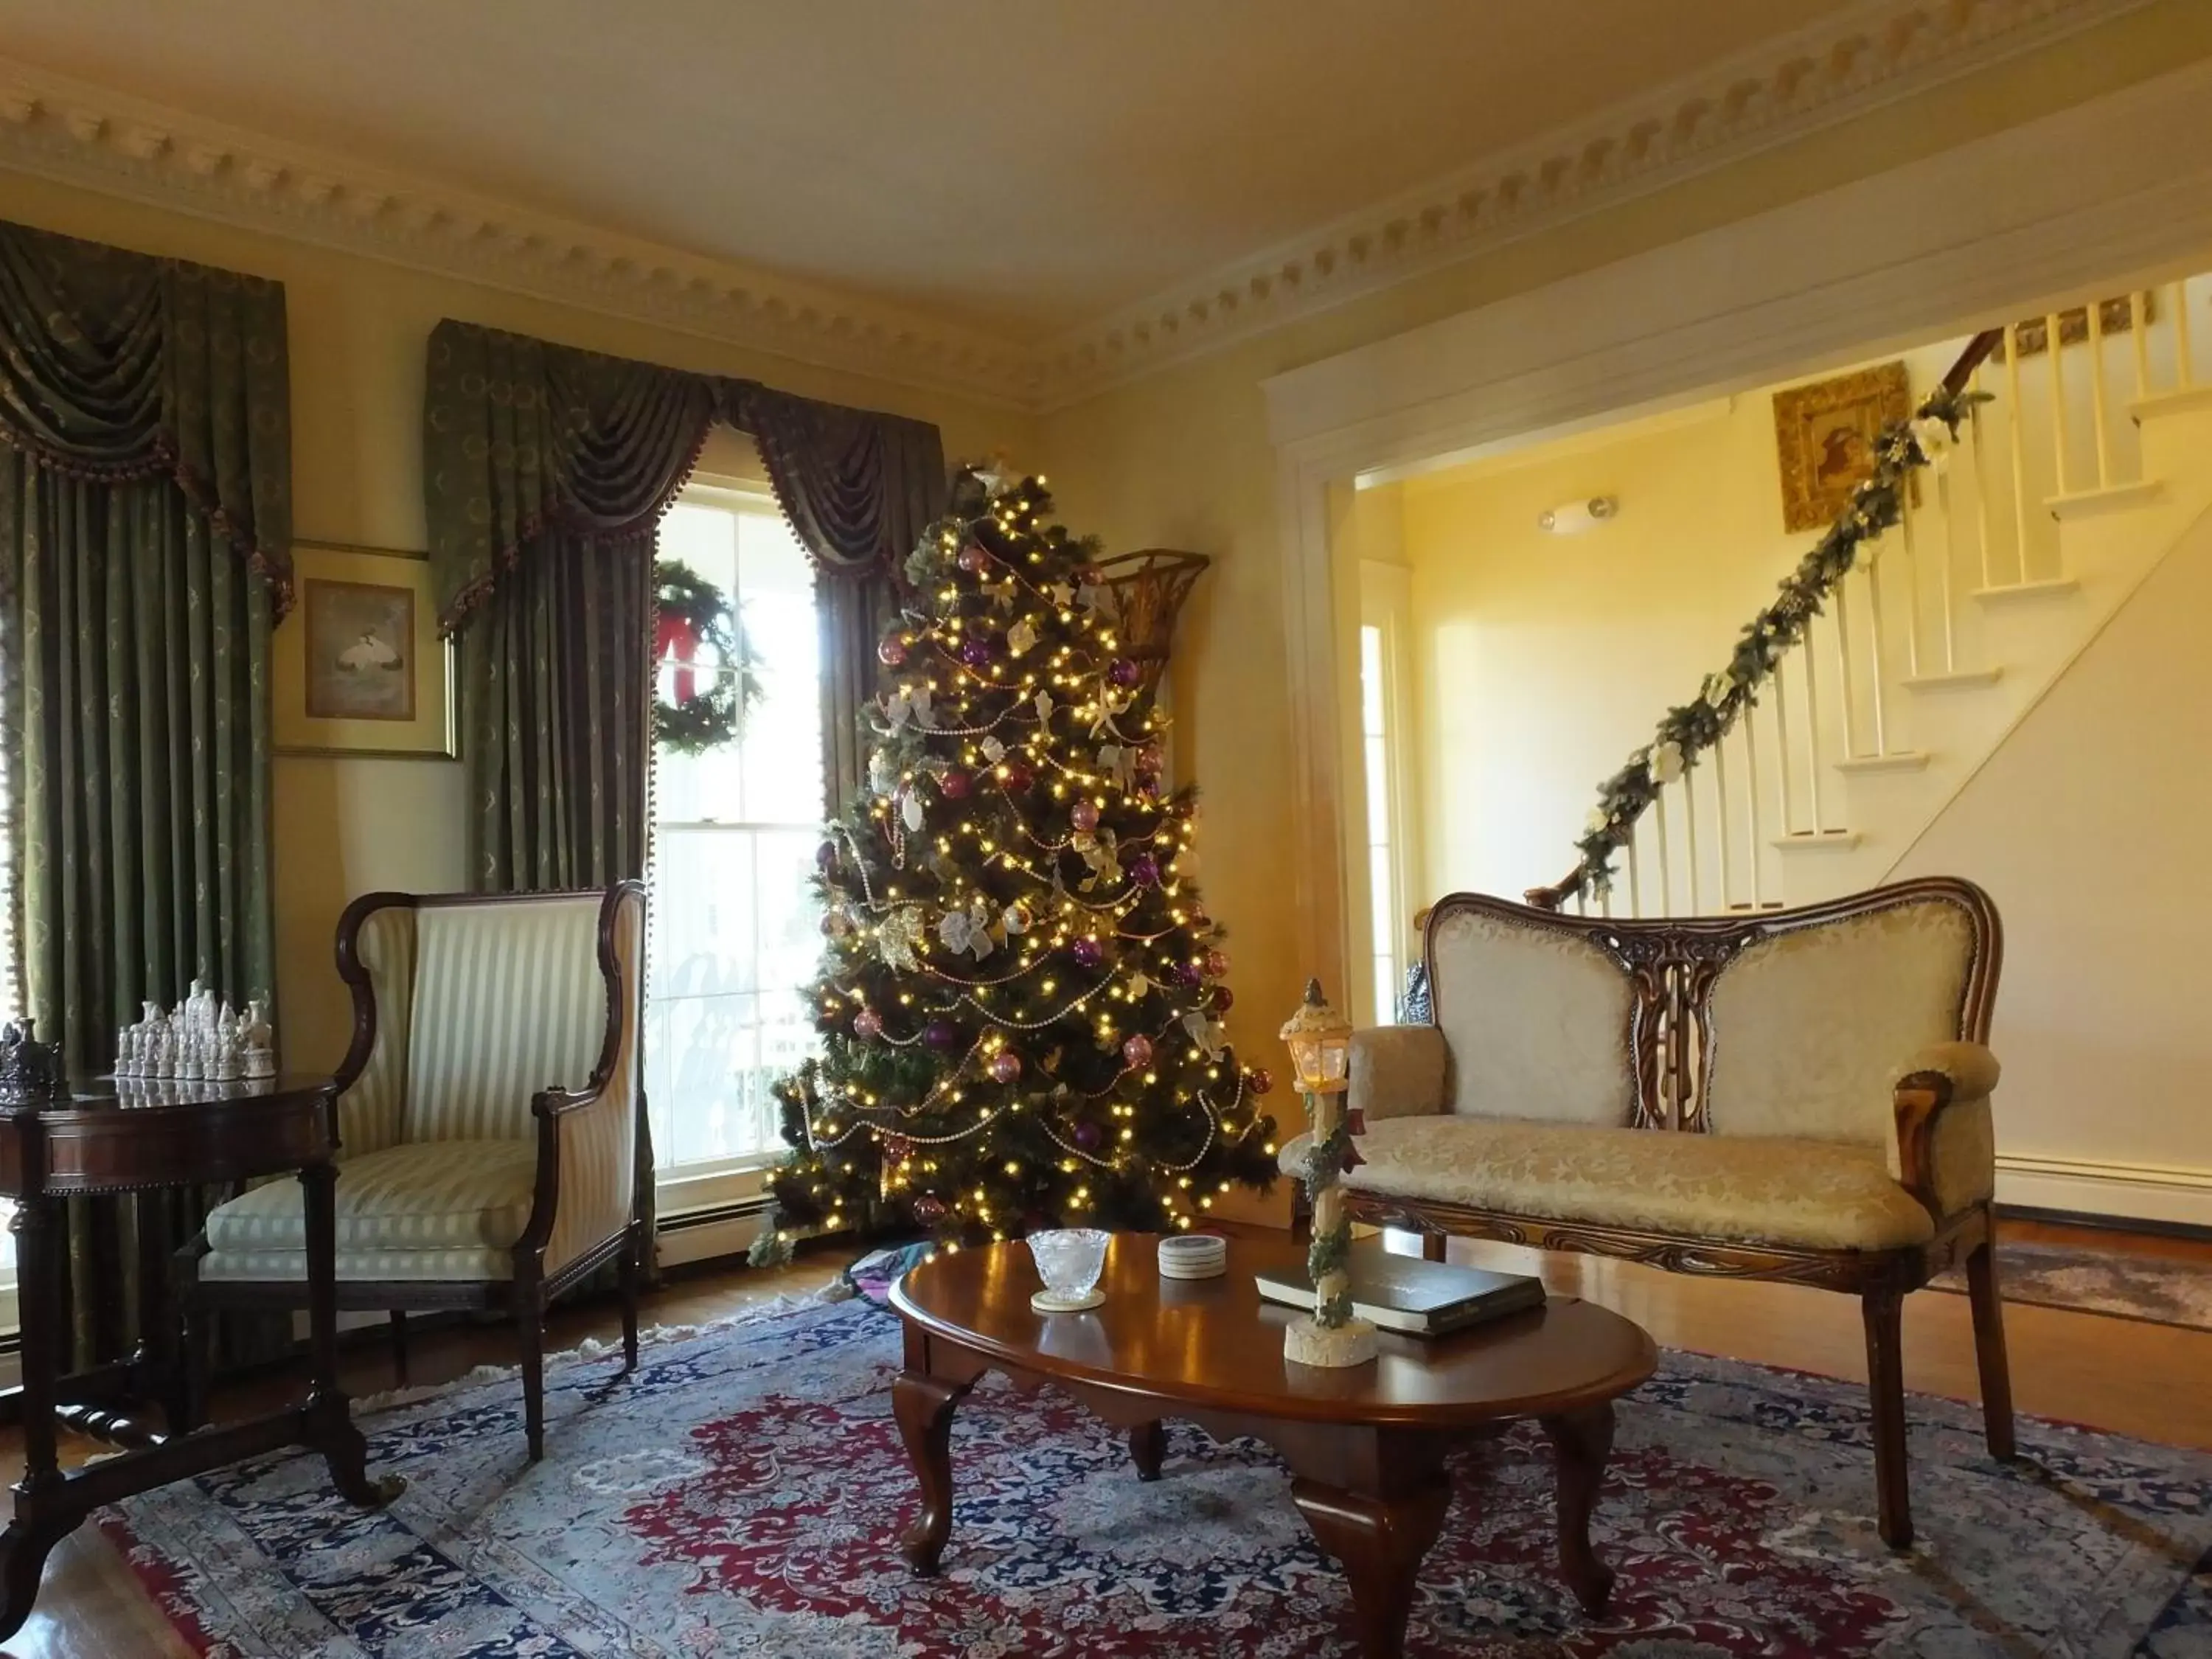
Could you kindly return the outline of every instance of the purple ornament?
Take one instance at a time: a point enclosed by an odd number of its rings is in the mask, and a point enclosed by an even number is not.
[[[970,793],[972,781],[969,773],[956,769],[949,770],[941,776],[939,781],[939,793],[946,799],[956,800],[966,798]]]
[[[1001,1049],[991,1058],[988,1066],[988,1073],[994,1081],[1002,1085],[1012,1085],[1020,1078],[1023,1069],[1023,1062],[1018,1055],[1008,1049]]]
[[[854,1036],[863,1040],[872,1041],[880,1036],[883,1029],[881,1015],[872,1008],[864,1007],[853,1018],[852,1027]]]
[[[914,1200],[911,1208],[915,1218],[924,1226],[934,1226],[945,1214],[945,1206],[942,1200],[928,1194]]]
[[[1157,776],[1164,767],[1164,754],[1157,744],[1147,744],[1139,748],[1134,757],[1134,766],[1139,775],[1146,776]]]
[[[1139,664],[1129,659],[1116,659],[1109,665],[1107,672],[1109,681],[1117,687],[1127,689],[1136,686],[1141,679],[1142,671]]]
[[[1125,1063],[1130,1070],[1140,1069],[1151,1063],[1153,1054],[1153,1045],[1149,1038],[1141,1034],[1135,1034],[1128,1037],[1123,1043],[1121,1051]]]
[[[1075,940],[1070,949],[1074,959],[1080,966],[1089,969],[1095,968],[1103,963],[1105,953],[1103,945],[1096,938],[1084,937]]]
[[[1097,830],[1100,817],[1099,810],[1095,802],[1087,799],[1079,799],[1071,810],[1071,822],[1077,831],[1085,833]]]
[[[1073,1129],[1073,1137],[1077,1146],[1085,1151],[1095,1150],[1102,1139],[1102,1132],[1098,1125],[1085,1120],[1078,1123]]]
[[[903,665],[908,654],[908,642],[903,635],[894,634],[884,636],[878,643],[878,659],[886,666],[896,668]]]
[[[1141,886],[1153,886],[1160,880],[1160,868],[1157,859],[1150,852],[1139,852],[1132,857],[1126,866],[1126,871],[1131,880]]]
[[[836,842],[825,838],[818,846],[816,859],[818,869],[826,873],[831,871],[836,865],[838,854]]]
[[[990,667],[995,654],[994,648],[988,639],[980,635],[971,635],[963,641],[958,654],[961,662],[969,669],[981,672]]]
[[[1176,966],[1176,976],[1178,981],[1188,988],[1195,989],[1203,982],[1204,975],[1200,963],[1185,960]]]
[[[931,1019],[925,1027],[923,1034],[925,1042],[932,1048],[940,1051],[949,1050],[957,1046],[960,1039],[958,1029],[950,1021],[940,1018]]]

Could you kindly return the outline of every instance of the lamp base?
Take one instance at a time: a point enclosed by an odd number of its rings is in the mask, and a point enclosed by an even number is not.
[[[1297,1319],[1285,1329],[1285,1358],[1291,1363],[1318,1367],[1340,1368],[1358,1365],[1376,1358],[1377,1351],[1376,1329],[1369,1321],[1354,1318],[1335,1328],[1322,1327],[1310,1316]]]

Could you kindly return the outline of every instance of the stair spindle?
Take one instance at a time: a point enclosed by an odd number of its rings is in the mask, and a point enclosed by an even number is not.
[[[2016,324],[2005,328],[2005,364],[2007,380],[2007,404],[2009,410],[2008,434],[2017,571],[2014,580],[2024,584],[2029,578],[2028,542],[2030,528],[2027,496],[2027,477],[2024,450],[2024,414],[2021,396],[2019,330]]]
[[[1936,479],[1937,503],[1944,521],[1944,544],[1939,586],[1942,666],[1946,675],[1955,668],[1955,619],[1954,591],[1958,553],[1957,546],[1959,514],[1949,471],[1939,471]],[[1919,672],[1917,649],[1912,654],[1911,673],[1917,678]],[[1907,529],[1909,538],[1911,520],[1908,516]]]
[[[1978,400],[1968,410],[1968,429],[1973,471],[1977,541],[1981,585],[1985,590],[1994,586],[1991,567],[1991,538],[1989,507],[1990,476],[1984,455],[1982,406]],[[1984,391],[1983,368],[1978,364],[1971,384],[1977,393]],[[2010,404],[2007,408],[2007,419],[2014,417]],[[1947,669],[1951,665],[1947,657]]]
[[[2057,312],[2046,314],[2045,324],[2049,387],[2056,466],[2054,494],[2062,497],[2069,493],[2067,459],[2069,434],[2060,339],[2061,322]]]
[[[1762,847],[1758,769],[1758,745],[1752,704],[1746,702],[1741,717],[1745,750],[1748,832],[1749,887],[1753,910],[1759,909],[1761,902],[1761,859]],[[1773,683],[1778,696],[1781,678],[1778,672]]]
[[[2173,284],[2178,389],[2185,390],[2194,386],[2195,380],[2187,283],[2185,277]]]
[[[1889,752],[1887,738],[1884,659],[1882,643],[1884,613],[1879,577],[1881,561],[1879,549],[1865,565],[1870,616],[1869,637],[1872,718],[1875,755],[1887,756]],[[1838,591],[1840,608],[1841,588]],[[1838,618],[1840,623],[1842,614],[1839,607]]]
[[[1777,661],[1771,680],[1775,706],[1778,785],[1778,819],[1782,835],[1793,834],[1794,813],[1790,781],[1790,729],[1787,714],[1785,661]]]
[[[1811,624],[1808,621],[1806,638],[1800,656],[1804,669],[1807,711],[1808,753],[1808,776],[1811,834],[1819,835],[1824,828],[1820,798],[1820,785],[1822,766],[1820,734],[1815,653],[1812,647]]]
[[[1712,750],[1716,789],[1717,880],[1719,897],[1717,909],[1724,913],[1729,907],[1731,888],[1730,833],[1725,758],[1727,744],[1725,732]]]
[[[1638,854],[1632,830],[1625,848],[1629,888],[1630,916],[1636,917],[1643,915]]]
[[[1660,891],[1660,916],[1665,917],[1672,915],[1671,896],[1671,866],[1669,856],[1665,793],[1663,787],[1655,793],[1652,807],[1655,826]]]
[[[1919,557],[1914,526],[1916,514],[1911,500],[1911,489],[1908,487],[1900,503],[1900,530],[1907,606],[1906,661],[1908,675],[1917,678],[1919,672],[1921,633],[1923,629]],[[1875,612],[1878,635],[1882,615],[1877,599]],[[1947,513],[1947,558],[1948,551],[1948,531]]]
[[[1833,591],[1834,601],[1833,619],[1840,694],[1843,757],[1847,760],[1856,757],[1859,752],[1856,739],[1854,677],[1850,640],[1848,571],[1844,580],[1838,581]]]
[[[2138,289],[2131,291],[2129,296],[2136,398],[2139,401],[2149,396],[2150,375],[2148,335],[2148,323],[2146,290]]]
[[[1686,769],[1682,779],[1687,866],[1688,915],[1694,916],[1702,914],[1699,887],[1699,858],[1693,769]]]
[[[2104,338],[2101,302],[2093,300],[2086,305],[2091,383],[2091,410],[2094,432],[2098,489],[2108,488],[2112,482],[2109,436],[2106,426],[2106,402]]]

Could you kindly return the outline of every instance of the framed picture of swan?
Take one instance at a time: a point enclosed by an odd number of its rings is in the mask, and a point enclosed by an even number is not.
[[[455,757],[452,647],[437,635],[427,557],[410,551],[302,542],[293,548],[297,604],[274,638],[275,748],[279,754],[449,758]]]

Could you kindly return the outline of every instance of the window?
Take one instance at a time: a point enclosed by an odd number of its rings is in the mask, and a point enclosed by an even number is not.
[[[659,556],[683,562],[721,589],[735,605],[763,689],[739,741],[702,757],[661,751],[656,766],[645,1059],[650,1115],[665,1207],[672,1212],[742,1194],[744,1185],[714,1179],[757,1170],[783,1150],[772,1085],[811,1051],[815,1036],[799,994],[818,964],[820,913],[810,884],[821,834],[823,769],[812,564],[767,497],[720,487],[694,486],[664,518]],[[660,668],[662,694],[673,690],[675,669]]]
[[[1362,744],[1366,805],[1366,858],[1370,897],[1373,1006],[1368,1011],[1371,1024],[1388,1023],[1393,1018],[1403,972],[1396,849],[1393,830],[1394,788],[1390,765],[1387,641],[1383,627],[1370,623],[1360,628],[1360,689]]]

